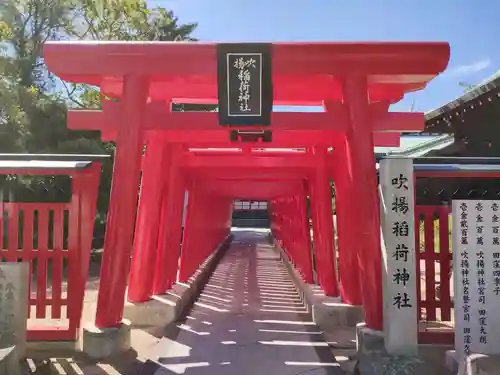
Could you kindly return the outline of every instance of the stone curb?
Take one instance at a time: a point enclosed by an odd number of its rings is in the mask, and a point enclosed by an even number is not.
[[[164,295],[153,296],[152,300],[142,303],[136,303],[126,302],[124,310],[124,318],[129,319],[133,328],[147,328],[152,327],[165,326],[179,319],[194,302],[212,274],[215,268],[232,241],[232,234],[226,238],[226,239],[200,266],[188,283],[178,283],[173,286],[171,290]]]
[[[331,331],[340,326],[356,327],[357,324],[364,321],[364,314],[361,306],[354,306],[342,303],[339,297],[328,297],[324,295],[319,287],[305,283],[301,276],[291,263],[287,255],[284,251],[276,242],[273,237],[272,243],[280,254],[283,263],[292,279],[297,290],[301,296],[302,300],[307,304],[312,314],[313,320],[318,326],[322,330],[327,332]]]
[[[94,324],[88,324],[83,328],[82,341],[82,351],[89,357],[93,359],[104,359],[125,352],[131,348],[131,328],[139,328],[143,329],[159,327],[164,327],[178,320],[194,302],[212,274],[219,261],[233,239],[231,234],[225,240],[200,266],[188,283],[176,283],[167,294],[160,296],[154,296],[152,300],[142,303],[126,303],[124,309],[124,318],[121,324],[117,327],[102,329],[97,328]]]

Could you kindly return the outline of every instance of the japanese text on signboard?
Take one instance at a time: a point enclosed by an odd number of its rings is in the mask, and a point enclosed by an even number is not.
[[[413,160],[405,158],[388,158],[380,160],[381,202],[382,243],[383,269],[384,324],[385,342],[386,351],[395,355],[416,355],[418,348],[416,285],[418,279],[416,275],[414,186]]]
[[[229,115],[247,113],[260,115],[261,110],[260,89],[260,73],[262,54],[256,54],[241,55],[233,54],[228,54],[228,66],[233,69],[228,69],[228,90],[231,90],[232,86],[236,86],[236,90],[235,100],[231,101],[231,91],[228,93],[229,97]],[[256,100],[252,100],[254,96]]]
[[[410,237],[410,220],[408,219],[409,207],[409,196],[408,177],[400,173],[399,175],[395,176],[391,179],[391,185],[393,190],[391,206],[391,211],[397,215],[392,216],[396,219],[392,223],[392,234],[395,238],[395,248],[391,250],[393,259],[396,263],[397,267],[393,274],[393,282],[401,286],[406,287],[412,277],[408,262],[409,243],[412,239]],[[393,305],[399,309],[412,307],[413,302],[410,297],[405,287],[400,292],[393,296]]]
[[[500,243],[499,239],[500,213],[498,202],[485,200],[453,201],[453,240],[457,245],[454,251],[456,255],[455,262],[455,297],[456,347],[463,355],[472,352],[490,354],[495,353],[500,342],[496,326],[500,323],[500,319],[495,318],[500,307]]]
[[[217,48],[218,70],[218,89],[219,121],[220,125],[229,125],[233,126],[244,125],[270,125],[273,102],[272,67],[271,45],[263,43],[242,43],[240,44],[219,44]]]

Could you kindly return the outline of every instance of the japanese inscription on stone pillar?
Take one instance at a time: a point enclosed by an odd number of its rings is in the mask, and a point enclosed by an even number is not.
[[[455,314],[455,346],[458,354],[462,357],[469,353],[500,354],[500,294],[500,245],[499,236],[500,218],[499,201],[477,200],[458,200],[453,202],[453,223],[452,232],[453,236],[454,274]]]
[[[262,43],[218,44],[217,49],[218,71],[218,86],[219,124],[224,125],[270,125],[273,100],[271,45]]]
[[[383,159],[380,164],[380,181],[382,189],[382,201],[383,229],[382,248],[384,260],[384,328],[386,335],[386,348],[390,354],[415,354],[417,349],[417,320],[415,239],[413,163],[412,159],[397,158]]]

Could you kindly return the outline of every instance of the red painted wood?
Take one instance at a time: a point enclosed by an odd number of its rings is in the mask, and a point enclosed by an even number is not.
[[[23,212],[23,237],[22,258],[23,262],[29,262],[29,276],[33,275],[33,264],[31,261],[35,254],[33,248],[34,250],[34,241],[33,237],[34,229],[34,211],[31,207],[20,204],[21,208]],[[28,285],[28,295],[31,296],[32,283],[30,282]],[[28,310],[28,317],[32,316],[31,315],[31,304]]]
[[[440,274],[440,292],[439,303],[441,311],[441,321],[451,321],[451,314],[452,302],[450,294],[450,281],[451,277],[450,262],[451,258],[450,254],[449,231],[449,207],[444,207],[439,210],[439,228],[440,250],[439,256]]]
[[[48,271],[47,267],[48,253],[48,241],[49,219],[49,214],[48,210],[44,208],[40,208],[38,211],[38,237],[37,260],[37,293],[36,316],[37,319],[42,319],[46,317],[47,297],[47,281]]]
[[[273,131],[329,131],[344,132],[349,128],[347,108],[342,106],[337,103],[333,103],[334,107],[331,112],[273,112]],[[185,129],[195,130],[199,132],[221,128],[218,124],[218,114],[214,112],[169,112],[163,102],[152,102],[147,105],[145,112],[146,119],[144,125],[144,130],[172,130],[181,131]],[[107,101],[103,105],[103,110],[68,110],[68,127],[77,130],[102,130],[106,132],[108,137],[113,137],[119,127],[116,119],[120,112],[120,104]],[[423,113],[401,112],[388,112],[378,116],[372,124],[371,132],[386,131],[399,132],[422,131],[424,127],[424,120]],[[203,133],[198,133],[195,139],[202,139]]]
[[[35,318],[41,319],[45,318],[60,319],[62,307],[66,306],[68,310],[68,327],[47,326],[41,327],[30,327],[27,334],[29,340],[45,341],[66,340],[77,340],[87,273],[87,268],[81,273],[75,272],[83,263],[88,262],[88,258],[79,256],[83,253],[89,253],[95,212],[95,201],[100,173],[100,163],[95,163],[84,171],[71,171],[75,180],[82,173],[93,179],[94,183],[81,189],[76,189],[76,197],[90,197],[88,203],[94,207],[85,218],[91,225],[83,226],[80,217],[80,205],[78,199],[72,203],[20,203],[10,202],[1,204],[1,213],[8,213],[8,237],[7,246],[0,246],[0,257],[11,262],[16,262],[20,259],[30,263],[30,277],[36,284],[36,293],[30,292],[28,306],[36,308]],[[73,220],[70,224],[69,232],[73,237],[70,241],[69,251],[63,250],[64,210],[68,210]],[[63,260],[65,256],[69,256],[68,262],[67,297],[62,298],[62,270]],[[53,221],[53,240],[49,244],[49,214],[52,210],[54,212]],[[34,246],[34,233],[38,233],[37,246]],[[52,312],[49,317],[46,312],[48,306],[52,306]],[[52,286],[52,294],[47,294],[48,284]],[[48,273],[48,263],[52,264],[52,273]],[[22,216],[22,228],[19,227],[20,212]],[[23,235],[21,244],[19,240],[19,234],[21,230]],[[38,212],[38,220],[34,220],[34,212]],[[35,258],[37,262],[36,270],[32,265]],[[31,169],[30,174],[39,174]],[[30,319],[34,318],[30,313]]]
[[[107,220],[107,224],[104,248],[107,250],[103,252],[95,325],[101,328],[116,327],[121,323],[125,301],[126,286],[130,259],[130,252],[133,245],[133,240],[138,194],[138,188],[140,184],[141,158],[143,149],[141,125],[145,122],[142,113],[142,108],[146,105],[149,82],[148,77],[129,76],[125,83],[125,94],[120,102],[125,104],[120,114],[121,126],[116,139],[116,152],[114,160],[113,174]]]
[[[73,329],[56,326],[42,326],[38,327],[31,327],[27,332],[27,340],[32,341],[75,341],[77,337],[77,332]]]
[[[235,144],[229,140],[229,133],[227,129],[223,129],[207,130],[202,132],[194,130],[184,129],[176,131],[166,131],[163,133],[164,137],[164,142],[168,143],[179,144],[179,143],[188,144],[192,147],[232,148]],[[272,146],[278,148],[311,147],[316,145],[329,146],[332,141],[334,145],[338,133],[334,131],[297,131],[291,132],[274,130]],[[375,146],[384,147],[400,147],[400,134],[391,132],[373,132]],[[102,140],[113,140],[116,136],[116,132],[109,130],[102,130]],[[146,131],[144,137],[147,143],[151,137],[157,137],[156,131]],[[270,145],[260,141],[253,144],[265,148]]]
[[[435,272],[434,233],[434,219],[432,211],[426,211],[424,218],[424,238],[425,244],[424,248],[425,270],[425,292],[426,301],[435,301]],[[426,308],[426,315],[428,321],[436,321],[436,308],[434,304]]]
[[[418,333],[418,340],[419,344],[447,345],[454,345],[455,336],[453,330],[448,330],[446,331],[426,331]]]
[[[293,132],[288,139],[301,144],[301,133],[313,131],[321,133],[336,130],[338,134],[322,134],[327,141],[313,145],[325,147],[335,144],[341,133],[348,133],[348,165],[363,214],[357,215],[355,233],[361,243],[358,255],[366,281],[362,290],[367,326],[376,329],[382,329],[382,299],[378,201],[376,185],[373,132],[418,130],[423,127],[423,114],[388,113],[389,105],[400,100],[405,93],[421,89],[447,66],[450,50],[448,43],[273,43],[273,89],[276,103],[327,103],[327,111],[322,113],[273,113],[273,130]],[[168,110],[171,100],[217,98],[215,43],[166,44],[80,43],[62,43],[45,45],[44,56],[52,72],[71,82],[83,82],[100,86],[101,93],[120,99],[120,104],[103,101],[103,113],[75,112],[68,115],[69,126],[79,126],[82,121],[91,122],[108,137],[116,138],[116,155],[97,312],[96,325],[102,328],[117,326],[121,320],[127,268],[132,240],[139,175],[140,151],[148,129],[163,129],[165,140],[170,130],[181,131],[187,129],[198,132],[196,140],[203,140],[204,131],[220,130],[217,113],[172,113]],[[208,168],[202,163],[184,168],[183,176],[204,186],[227,177],[243,181],[244,176],[275,178],[284,182],[284,177],[306,179],[319,172],[330,176],[330,171],[325,164],[319,169],[306,155],[295,165],[290,166],[276,156],[270,161],[258,156],[254,165],[235,157],[231,169],[222,159]],[[188,218],[185,248],[182,255],[187,275],[192,271],[217,237],[213,226],[201,225],[200,216]],[[277,211],[282,215],[280,238],[296,263],[301,259],[293,213],[287,201]],[[323,249],[332,247],[326,239],[317,253],[320,258],[320,274],[331,276],[334,271],[331,252]],[[260,189],[252,184],[252,191],[269,199],[293,196],[297,192]],[[217,210],[220,206],[217,202],[204,203],[202,198],[192,211],[202,216],[203,209]],[[314,236],[328,237],[334,229],[329,223],[316,232]],[[233,189],[226,192],[225,198],[235,197],[237,182],[227,182]],[[325,289],[332,288],[334,281],[322,279]],[[331,199],[326,197],[319,202],[331,208]],[[202,243],[196,235],[206,239],[206,244]],[[76,223],[73,228],[78,231],[81,227]],[[117,79],[102,79],[111,75]],[[243,147],[246,155],[250,147]],[[326,216],[326,209],[318,210]],[[217,195],[211,190],[209,196]]]
[[[6,260],[12,262],[17,262],[17,254],[19,246],[19,209],[18,205],[7,205],[8,219],[8,241],[7,252],[5,255]]]
[[[417,289],[416,294],[417,292],[417,307],[418,309],[417,314],[417,318],[419,322],[422,318],[422,304],[421,287],[422,283],[421,276],[421,269],[420,262],[423,258],[420,249],[421,247],[420,228],[421,223],[419,207],[417,205],[415,216],[415,237],[416,247],[415,245],[416,253],[416,269],[417,281],[416,285]]]
[[[61,319],[62,293],[63,260],[64,242],[64,211],[61,209],[54,210],[53,223],[53,240],[52,261],[52,306],[51,315],[53,319]]]
[[[447,206],[416,206],[416,244],[418,245],[420,241],[419,236],[418,218],[422,215],[424,216],[424,226],[425,248],[423,253],[417,252],[417,259],[421,259],[425,260],[426,269],[425,274],[426,285],[425,301],[420,294],[422,282],[420,277],[417,284],[417,290],[419,314],[423,308],[426,312],[425,321],[437,321],[450,322],[452,318],[452,313],[453,303],[450,294],[451,285],[450,268],[452,257],[450,252],[449,235],[449,226],[448,217],[451,212],[451,207]],[[437,329],[419,333],[419,343],[424,344],[449,344],[453,343],[454,333]],[[435,253],[434,218],[437,213],[439,224],[439,253]],[[438,300],[436,294],[436,285],[434,281],[436,276],[436,261],[440,271],[440,296]],[[417,274],[420,275],[419,264],[421,263],[417,261]],[[437,309],[439,309],[441,313],[438,320]],[[423,318],[420,313],[419,321]]]
[[[129,302],[143,302],[147,301],[152,297],[154,287],[153,285],[158,242],[159,228],[158,223],[161,217],[162,192],[163,188],[162,180],[163,175],[157,171],[165,171],[168,167],[166,163],[171,162],[165,159],[165,145],[158,139],[152,139],[148,144],[143,158],[142,171],[142,175],[138,208],[138,212],[135,224],[135,229],[127,297]]]
[[[446,68],[450,54],[449,43],[437,42],[409,43],[379,42],[352,43],[331,42],[273,42],[273,79],[277,93],[275,100],[288,104],[297,95],[296,104],[318,100],[335,98],[341,100],[340,83],[331,76],[344,76],[358,72],[373,76],[370,92],[379,96],[375,101],[380,100],[381,90],[396,96],[408,91],[424,87],[427,82]],[[217,64],[216,43],[133,43],[128,44],[113,42],[102,44],[91,42],[75,44],[71,42],[49,43],[44,44],[44,59],[52,72],[69,81],[99,85],[103,76],[121,77],[132,74],[145,74],[161,77],[162,86],[150,87],[150,93],[165,98],[181,98],[217,99]],[[110,81],[108,94],[121,95],[124,90],[122,80],[117,79]],[[165,77],[173,80],[169,85]],[[180,75],[183,79],[174,79]]]

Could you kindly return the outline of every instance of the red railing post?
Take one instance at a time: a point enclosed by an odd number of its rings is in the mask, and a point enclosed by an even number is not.
[[[431,302],[435,301],[435,253],[434,220],[434,210],[426,210],[424,220],[424,230],[425,252],[425,280],[426,302],[428,302],[426,308],[427,316],[427,320],[432,321],[436,321],[436,306]]]
[[[78,193],[79,209],[78,231],[79,239],[79,243],[77,255],[77,261],[73,270],[76,271],[74,275],[75,288],[71,290],[76,293],[72,296],[68,296],[72,306],[74,303],[73,315],[70,319],[70,326],[75,332],[77,340],[81,321],[84,303],[85,292],[85,288],[88,276],[91,251],[97,205],[98,192],[101,170],[101,163],[95,161],[91,166],[80,174],[75,175],[73,179],[73,185],[76,189],[73,195]]]
[[[68,273],[68,299],[67,312],[70,322],[76,318],[80,312],[77,311],[78,305],[71,302],[71,296],[77,296],[80,289],[83,283],[80,271],[81,251],[82,225],[81,225],[83,201],[83,191],[85,184],[84,177],[79,174],[75,174],[72,179],[72,194],[69,212],[68,229],[68,262],[69,266]],[[37,289],[41,286],[37,284]],[[74,324],[74,329],[78,326]],[[37,315],[38,318],[38,310]]]
[[[451,321],[451,313],[452,305],[450,285],[451,279],[451,261],[452,259],[450,251],[449,226],[449,222],[450,206],[440,206],[438,211],[439,213],[439,229],[440,247],[439,251],[440,273],[440,291],[439,295],[441,316],[441,321]]]

